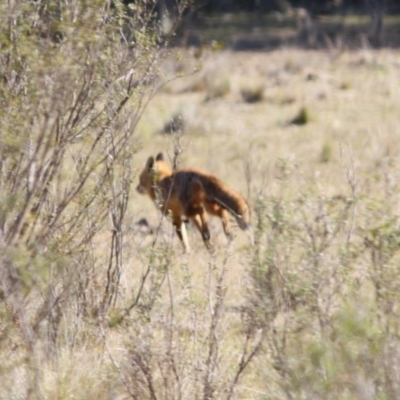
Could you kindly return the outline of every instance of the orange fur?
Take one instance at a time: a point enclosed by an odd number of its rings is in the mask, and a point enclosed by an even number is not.
[[[213,175],[195,168],[183,168],[174,172],[164,160],[163,154],[159,153],[156,158],[149,157],[145,167],[140,175],[137,191],[142,194],[148,194],[165,215],[170,214],[178,236],[182,242],[185,250],[189,250],[189,245],[183,221],[184,216],[189,218],[198,229],[207,248],[212,248],[207,220],[207,213],[221,218],[226,237],[231,238],[231,228],[229,218],[229,212],[235,217],[241,229],[248,229],[250,225],[250,216],[248,204],[241,195],[229,187]]]

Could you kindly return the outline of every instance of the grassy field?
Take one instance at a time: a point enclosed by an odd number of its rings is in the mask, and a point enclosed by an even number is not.
[[[397,349],[392,351],[395,321],[398,310],[396,253],[398,240],[399,187],[398,150],[399,127],[397,114],[400,56],[397,51],[367,49],[355,51],[318,51],[284,48],[266,52],[204,52],[201,71],[169,84],[154,98],[138,127],[143,149],[137,154],[138,170],[149,156],[161,151],[173,156],[174,135],[160,133],[167,122],[178,113],[184,121],[180,165],[199,167],[212,172],[247,196],[253,208],[253,223],[256,233],[256,250],[250,247],[246,235],[237,230],[234,242],[227,248],[219,221],[212,221],[212,233],[219,252],[215,260],[204,250],[197,232],[189,232],[194,254],[172,260],[170,270],[176,323],[188,331],[184,345],[185,353],[195,364],[199,361],[189,349],[204,340],[197,337],[199,326],[208,327],[212,315],[206,293],[210,290],[208,278],[213,271],[223,272],[224,309],[218,330],[219,346],[214,398],[226,398],[226,388],[239,364],[247,323],[255,328],[258,322],[267,338],[237,385],[236,398],[253,399],[305,398],[310,399],[331,398],[352,399],[395,398],[399,393]],[[154,225],[159,219],[149,199],[136,196],[131,201],[135,219],[145,217]],[[179,70],[189,74],[195,65],[184,56]],[[256,102],[247,102],[245,93],[258,93]],[[180,254],[180,245],[175,237],[173,241],[174,254]],[[185,281],[193,297],[186,304]],[[379,290],[384,291],[388,297],[381,304]],[[200,395],[184,392],[183,398],[195,398]],[[252,307],[257,316],[246,317]],[[251,341],[257,342],[257,334],[252,332]]]
[[[398,150],[396,105],[398,100],[396,88],[398,83],[399,57],[398,52],[365,50],[333,54],[323,51],[304,51],[286,48],[269,52],[237,52],[225,51],[205,54],[202,71],[171,83],[152,101],[138,127],[142,148],[137,157],[139,171],[148,157],[162,151],[173,155],[174,135],[158,133],[177,114],[181,115],[185,125],[182,131],[183,154],[180,159],[181,165],[196,166],[213,172],[246,195],[251,184],[252,197],[259,192],[274,195],[283,188],[279,180],[284,165],[295,178],[284,188],[286,194],[296,195],[307,182],[319,186],[323,195],[348,195],[349,186],[346,177],[346,167],[351,162],[355,169],[360,190],[373,181],[378,188],[384,174],[378,170],[395,167],[395,161]],[[246,90],[252,92],[262,92],[260,101],[247,103],[242,94]],[[291,123],[303,109],[306,113],[305,124]],[[209,98],[219,85],[227,86],[220,96]],[[246,167],[251,171],[251,182],[247,182]],[[380,190],[374,190],[374,196],[382,197],[384,193]],[[193,66],[189,61],[183,69],[189,72]]]
[[[55,299],[54,304],[42,306],[47,319],[38,320],[34,337],[7,302],[2,304],[0,326],[2,356],[0,398],[89,399],[329,399],[360,400],[400,398],[400,301],[399,154],[400,53],[394,49],[349,48],[333,45],[318,51],[292,46],[293,25],[280,27],[282,45],[255,51],[234,51],[234,44],[244,37],[238,19],[233,31],[242,35],[229,44],[228,30],[200,26],[203,48],[177,48],[161,67],[165,77],[183,76],[167,82],[154,96],[135,129],[135,150],[131,163],[129,203],[119,231],[112,220],[111,195],[107,192],[93,213],[110,212],[110,219],[88,241],[90,248],[82,257],[65,253],[39,268],[31,291],[22,292],[27,318],[35,313],[39,299]],[[216,253],[208,253],[195,228],[188,226],[192,252],[185,255],[168,219],[162,219],[150,199],[134,191],[140,172],[149,156],[162,152],[172,161],[175,150],[179,148],[178,165],[198,167],[213,173],[245,196],[251,206],[254,246],[246,233],[235,227],[233,242],[227,243],[220,221],[211,218],[210,227]],[[104,305],[104,287],[116,270],[119,284],[109,305]],[[115,236],[120,237],[117,269],[110,254]],[[184,122],[176,133],[164,128],[177,116]],[[75,136],[67,168],[75,168],[74,149],[82,144]],[[145,217],[150,226],[140,229],[136,222]],[[89,223],[97,217],[88,214],[78,220]],[[15,260],[31,268],[21,254]],[[117,188],[123,173],[112,182]],[[54,243],[62,247],[64,241],[55,238]],[[250,34],[261,35],[256,28]],[[84,194],[74,202],[84,201]],[[95,177],[89,184],[96,187]]]

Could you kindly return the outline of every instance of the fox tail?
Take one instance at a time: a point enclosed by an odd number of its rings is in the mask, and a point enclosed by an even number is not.
[[[239,194],[233,191],[232,189],[224,187],[217,191],[212,200],[231,213],[236,220],[239,227],[243,230],[247,230],[251,229],[250,218],[250,212],[249,207],[245,199]]]
[[[237,222],[239,227],[243,230],[247,230],[251,228],[249,217],[249,212],[247,204],[240,204],[234,201],[236,199],[229,198],[224,200],[220,198],[215,197],[213,200],[233,215]],[[229,201],[223,201],[227,199]]]

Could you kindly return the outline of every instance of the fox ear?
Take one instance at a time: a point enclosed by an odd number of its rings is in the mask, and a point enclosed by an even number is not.
[[[146,168],[150,170],[151,169],[153,168],[154,164],[154,157],[150,156],[147,161],[146,166]]]
[[[160,152],[156,157],[156,161],[159,161],[164,160],[164,156],[162,152]]]

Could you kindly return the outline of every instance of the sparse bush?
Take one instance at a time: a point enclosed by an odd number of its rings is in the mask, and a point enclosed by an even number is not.
[[[240,92],[242,98],[244,102],[251,103],[260,102],[264,100],[264,87],[265,86],[262,85],[258,86],[252,86],[254,87],[249,86],[241,88]]]
[[[208,101],[213,99],[220,98],[225,96],[230,92],[231,88],[230,80],[228,76],[213,75],[206,78],[207,95],[205,101]]]
[[[333,157],[333,153],[332,144],[328,142],[323,145],[320,156],[320,162],[323,163],[327,163],[331,162]]]
[[[302,107],[299,111],[297,115],[290,121],[290,124],[299,125],[304,125],[310,122],[310,115],[308,110],[306,107]]]
[[[292,59],[288,59],[285,63],[284,66],[284,70],[290,73],[296,74],[301,72],[303,70],[303,66],[298,62]]]
[[[164,126],[161,131],[161,133],[167,134],[182,133],[185,127],[185,121],[182,114],[180,113],[176,113],[178,114],[173,115],[170,119]]]
[[[134,132],[145,106],[162,84],[160,65],[169,54],[165,45],[167,38],[158,35],[159,29],[151,8],[143,2],[135,2],[133,13],[120,2],[109,3],[100,1],[85,4],[79,1],[57,2],[35,2],[5,3],[0,6],[0,28],[2,38],[0,60],[0,94],[2,128],[0,134],[0,295],[2,300],[0,311],[4,324],[0,338],[2,344],[17,349],[14,357],[7,357],[7,365],[2,371],[2,396],[46,398],[46,364],[52,365],[63,352],[85,351],[85,335],[92,336],[93,344],[105,341],[99,331],[104,328],[104,321],[121,306],[120,281],[126,253],[124,222],[131,191],[132,159],[139,144]],[[91,325],[103,326],[93,333]],[[94,390],[89,397],[97,397]],[[15,387],[15,380],[22,382]]]
[[[350,83],[346,81],[347,82],[342,82],[339,87],[342,90],[347,90],[351,89],[351,85]]]
[[[399,343],[398,337],[392,334],[393,324],[397,324],[399,310],[394,306],[398,301],[400,282],[397,265],[399,261],[399,243],[398,218],[382,202],[371,215],[371,202],[359,193],[354,167],[344,166],[349,185],[348,195],[328,197],[315,195],[315,187],[304,187],[302,192],[288,201],[284,193],[286,185],[282,185],[282,196],[259,196],[254,208],[256,216],[255,235],[255,247],[251,250],[252,260],[250,271],[253,283],[248,295],[248,317],[253,324],[264,329],[264,351],[259,359],[259,368],[264,369],[269,377],[268,388],[274,391],[276,398],[369,398],[378,394],[388,398],[397,398],[399,394],[399,380],[396,375],[399,353],[394,350]],[[298,174],[293,170],[293,176],[286,179],[298,179]]]

